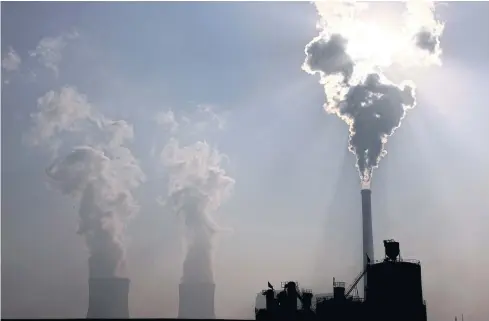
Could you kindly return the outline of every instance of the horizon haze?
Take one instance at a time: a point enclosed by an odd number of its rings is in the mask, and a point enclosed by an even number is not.
[[[132,318],[175,318],[178,313],[178,286],[186,277],[214,280],[216,318],[253,319],[256,295],[270,283],[293,280],[317,293],[332,292],[332,277],[350,284],[362,268],[361,183],[354,154],[348,151],[348,128],[342,119],[325,111],[325,90],[319,83],[320,77],[303,71],[307,46],[319,33],[317,26],[320,17],[313,3],[301,2],[2,2],[1,7],[1,145],[2,164],[1,177],[1,314],[3,318],[85,318],[88,308],[88,275],[123,275],[130,278],[129,311]],[[489,147],[487,134],[489,73],[489,2],[452,2],[436,3],[436,17],[445,24],[440,38],[442,64],[399,71],[394,67],[385,69],[393,83],[409,79],[416,83],[416,107],[409,111],[386,145],[387,152],[371,176],[374,258],[383,258],[382,240],[393,238],[400,242],[402,258],[421,260],[423,285],[429,320],[442,321],[463,314],[465,321],[488,320],[489,258],[485,255],[489,241]],[[376,3],[373,8],[388,21],[396,19],[397,3]]]

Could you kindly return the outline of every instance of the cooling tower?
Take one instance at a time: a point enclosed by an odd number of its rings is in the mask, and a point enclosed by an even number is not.
[[[373,233],[372,228],[371,198],[371,189],[361,189],[362,203],[362,210],[363,232],[363,268],[367,265],[369,259],[373,261],[374,259]],[[366,288],[367,280],[367,274],[365,274],[364,279],[364,288]],[[366,293],[364,291],[364,298],[366,297]]]
[[[129,318],[128,297],[130,280],[126,278],[89,278],[89,304],[87,318]]]
[[[209,283],[197,283],[193,284],[180,284],[179,289],[179,311],[178,318],[185,319],[215,319],[214,304],[215,284]]]

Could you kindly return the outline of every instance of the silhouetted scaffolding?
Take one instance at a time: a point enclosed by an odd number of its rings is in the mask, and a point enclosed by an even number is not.
[[[261,292],[266,300],[266,308],[255,308],[256,320],[299,320],[360,321],[367,320],[386,321],[390,320],[407,321],[426,321],[426,306],[422,293],[421,265],[419,261],[403,260],[400,254],[399,243],[393,240],[384,240],[385,258],[380,261],[373,261],[369,258],[364,268],[355,278],[348,288],[345,283],[333,278],[333,293],[315,296],[310,290],[300,289],[298,283],[294,281],[282,282],[280,291],[276,291],[272,285],[268,282],[268,289]],[[359,298],[357,285],[362,278],[368,275],[365,290],[364,298]]]

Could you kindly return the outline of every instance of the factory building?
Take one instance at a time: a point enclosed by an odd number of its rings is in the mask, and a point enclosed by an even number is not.
[[[347,288],[344,282],[333,281],[333,294],[314,296],[309,290],[300,290],[297,282],[285,282],[282,286],[283,290],[276,291],[269,282],[268,289],[260,292],[266,299],[266,308],[255,308],[256,320],[298,320],[361,321],[366,320],[387,321],[391,320],[404,321],[427,321],[426,305],[423,299],[422,289],[421,266],[419,261],[403,260],[400,254],[399,243],[393,240],[384,241],[385,257],[382,261],[374,262],[368,261],[365,267]],[[368,276],[365,286],[363,299],[358,296],[357,284],[364,276]],[[312,302],[313,297],[316,302]]]
[[[396,319],[401,321],[406,320],[426,320],[426,306],[423,299],[422,286],[421,266],[419,261],[409,260],[403,260],[400,255],[399,243],[391,240],[384,242],[386,256],[383,261],[373,264],[367,266],[367,273],[368,277],[366,302],[371,315],[375,317],[379,321]]]

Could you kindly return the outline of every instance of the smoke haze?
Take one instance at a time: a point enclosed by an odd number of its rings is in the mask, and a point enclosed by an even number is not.
[[[34,125],[32,130],[26,137],[34,145],[46,144],[57,154],[63,142],[58,136],[65,131],[78,132],[85,135],[86,145],[76,146],[65,156],[58,156],[46,171],[51,186],[66,195],[73,197],[79,204],[79,220],[78,234],[83,235],[90,253],[89,262],[89,276],[94,277],[112,277],[125,275],[125,258],[123,242],[123,231],[127,221],[140,209],[131,192],[144,180],[144,175],[132,153],[124,144],[133,137],[132,127],[124,121],[113,121],[94,114],[94,109],[74,87],[64,87],[58,92],[50,91],[38,100],[39,111],[32,115]],[[91,135],[83,128],[98,128],[98,133]]]
[[[351,1],[333,2],[317,2],[316,8],[321,18],[319,25],[320,35],[312,40],[305,48],[306,57],[303,68],[308,74],[320,74],[320,84],[324,86],[326,97],[325,110],[329,113],[335,114],[348,124],[350,133],[349,148],[356,156],[359,174],[363,185],[369,186],[373,169],[377,167],[381,159],[386,153],[385,145],[388,139],[400,125],[408,110],[416,106],[415,86],[409,80],[396,85],[386,77],[384,70],[393,65],[407,67],[439,63],[441,52],[439,39],[444,27],[434,16],[434,6],[431,1],[407,1],[397,18],[402,24],[395,26],[395,20],[388,20],[382,15],[376,17],[375,4]]]
[[[170,136],[175,138],[180,149],[204,141],[228,155],[231,162],[221,161],[227,175],[236,180],[235,191],[212,218],[222,227],[233,227],[233,233],[214,232],[215,315],[219,318],[253,318],[256,294],[270,281],[275,287],[285,280],[294,280],[318,293],[330,292],[332,277],[349,285],[360,271],[360,243],[356,231],[362,230],[355,155],[348,151],[348,126],[338,117],[324,112],[325,94],[318,75],[312,76],[298,67],[305,59],[304,46],[318,35],[316,5],[306,2],[153,2],[113,3],[81,2],[2,2],[2,99],[1,312],[3,318],[86,318],[88,302],[88,251],[84,235],[77,234],[81,221],[79,213],[83,190],[65,197],[56,185],[62,184],[46,175],[47,170],[82,147],[95,150],[81,152],[98,162],[123,168],[132,162],[118,161],[113,148],[126,146],[149,179],[130,191],[141,207],[129,222],[125,217],[124,246],[130,287],[129,300],[131,318],[174,318],[178,313],[182,265],[187,251],[181,250],[185,216],[163,208],[154,200],[160,195],[169,205],[167,172],[159,157]],[[424,68],[437,62],[428,50],[415,49],[413,42],[429,49],[432,38],[412,30],[408,49],[389,55],[396,42],[373,36],[376,24],[389,26],[381,31],[396,34],[406,23],[406,3],[367,1],[368,8],[357,13],[371,31],[342,28],[346,51],[354,64],[350,77],[353,81],[363,63],[374,60],[382,72],[395,86],[410,78],[416,85],[416,108],[408,110],[400,128],[385,146],[389,153],[374,171],[372,201],[375,210],[374,243],[377,254],[383,253],[382,240],[392,238],[400,241],[403,258],[422,261],[423,287],[430,320],[452,320],[463,313],[466,321],[487,320],[489,289],[489,258],[484,256],[489,240],[489,146],[487,142],[489,50],[489,2],[436,2],[436,12],[446,24],[441,38],[443,67]],[[202,103],[211,103],[226,120],[224,131],[202,111],[197,122],[191,109]],[[39,59],[30,55],[45,37],[56,40],[42,42],[43,52],[54,52],[58,76]],[[39,112],[37,100],[49,92],[50,111],[41,115],[47,127],[38,127],[28,115]],[[25,141],[39,140],[38,147],[27,148],[20,139],[31,127],[34,134]],[[80,32],[77,39],[63,39],[65,47],[56,42],[74,27]],[[95,203],[105,209],[98,187],[91,186]],[[155,119],[155,115],[170,108],[178,125],[173,127],[172,116]],[[162,135],[158,121],[169,129]],[[123,140],[123,144],[116,143],[114,132]],[[136,170],[118,170],[120,176]],[[9,54],[9,46],[21,60]],[[317,7],[336,3],[323,1]],[[405,55],[404,67],[397,63]],[[338,66],[349,66],[339,58]],[[79,167],[91,169],[85,161]],[[397,37],[399,43],[409,37]]]

